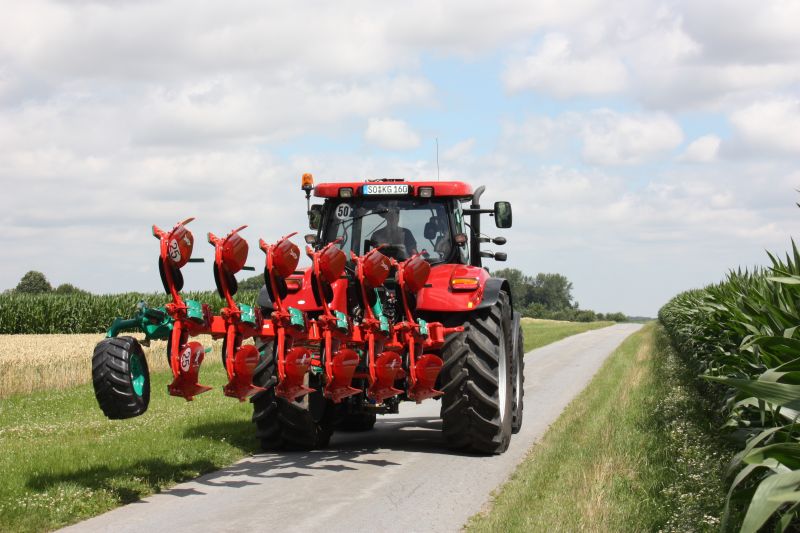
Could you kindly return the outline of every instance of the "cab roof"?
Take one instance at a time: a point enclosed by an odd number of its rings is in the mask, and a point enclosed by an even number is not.
[[[388,179],[384,180],[374,180],[332,183],[320,183],[314,187],[314,196],[324,198],[335,198],[342,197],[339,190],[350,188],[352,192],[351,197],[367,197],[371,196],[390,197],[420,197],[419,189],[425,187],[432,187],[432,197],[444,197],[467,198],[471,197],[473,193],[472,187],[467,183],[456,181],[407,181],[400,179]],[[408,185],[408,193],[388,193],[368,194],[365,186],[380,186],[383,185]]]

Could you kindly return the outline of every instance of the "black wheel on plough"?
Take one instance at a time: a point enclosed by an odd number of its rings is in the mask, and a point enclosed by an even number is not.
[[[452,448],[473,453],[496,454],[504,452],[508,447],[512,431],[513,386],[512,377],[513,350],[512,333],[512,313],[507,294],[501,291],[498,301],[492,307],[467,314],[461,319],[464,331],[448,337],[442,349],[444,364],[440,376],[441,387],[444,392],[441,411],[444,438]],[[442,317],[452,324],[455,318]]]
[[[257,428],[256,434],[264,450],[286,449],[291,450],[308,450],[327,447],[333,431],[333,406],[323,396],[321,383],[316,383],[317,377],[309,373],[309,385],[318,391],[305,395],[299,402],[291,402],[276,396],[274,387],[277,383],[274,342],[262,343],[256,342],[261,357],[253,375],[253,384],[267,389],[257,393],[250,398],[254,408],[252,419]]]
[[[94,390],[99,405],[106,416],[110,419],[125,419],[139,416],[147,410],[150,398],[150,382],[148,365],[142,349],[138,341],[132,337],[124,336],[105,339],[96,345],[92,360],[92,373]]]
[[[514,324],[517,328],[513,350],[512,379],[512,432],[516,434],[520,431],[523,419],[524,381],[524,339],[521,325],[517,319]]]

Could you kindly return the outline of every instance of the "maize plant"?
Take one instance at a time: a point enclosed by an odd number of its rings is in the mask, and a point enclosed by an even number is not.
[[[168,295],[160,294],[125,293],[104,295],[82,294],[65,295],[55,294],[21,294],[12,292],[0,295],[0,334],[41,334],[96,333],[105,332],[114,318],[131,314],[139,302],[145,301],[149,306],[160,306],[169,301]],[[223,299],[215,292],[187,292],[188,297],[206,302],[217,312],[225,305]],[[240,301],[251,304],[255,302],[259,291],[240,291]]]
[[[734,458],[728,471],[732,478],[722,528],[731,528],[729,517],[732,504],[746,506],[747,510],[740,525],[741,531],[754,532],[768,524],[780,532],[798,525],[800,506],[800,343],[800,253],[792,241],[792,251],[783,258],[770,254],[772,266],[752,271],[731,271],[722,283],[677,295],[660,310],[659,317],[677,350],[701,369],[703,378],[724,386],[722,406],[729,418],[725,428],[731,437],[740,439],[744,447]]]

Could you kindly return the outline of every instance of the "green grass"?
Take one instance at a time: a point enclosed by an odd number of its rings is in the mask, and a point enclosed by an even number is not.
[[[524,338],[524,348],[526,352],[546,345],[572,335],[595,329],[606,327],[615,323],[611,322],[602,321],[598,322],[571,322],[522,318],[522,323]]]
[[[138,418],[120,421],[108,421],[97,406],[91,385],[80,386],[66,391],[44,392],[0,401],[0,531],[39,531],[50,530],[96,515],[125,503],[131,502],[176,483],[222,467],[255,450],[257,445],[250,420],[252,406],[221,395],[221,386],[225,381],[224,368],[218,363],[204,365],[200,383],[216,386],[214,390],[197,397],[191,403],[167,395],[165,388],[172,374],[164,373],[153,375],[152,397],[149,411]]]
[[[697,396],[695,374],[687,369],[670,348],[661,328],[651,323],[627,339],[610,357],[586,389],[569,406],[494,498],[491,509],[472,518],[467,527],[470,532],[498,531],[716,531],[725,497],[722,473],[733,452],[715,435],[720,419],[711,419],[713,411]]]

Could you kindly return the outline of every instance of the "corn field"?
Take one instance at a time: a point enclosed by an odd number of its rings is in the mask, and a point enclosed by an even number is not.
[[[133,315],[137,302],[144,301],[150,306],[160,306],[171,300],[167,294],[152,294],[130,293],[107,295],[74,295],[40,294],[35,295],[8,293],[0,295],[0,334],[55,334],[78,333],[100,333],[106,331],[114,319],[118,317],[127,318]],[[210,304],[217,313],[224,303],[217,292],[187,292],[183,297]],[[242,291],[236,295],[237,302],[251,305],[255,302],[258,291]]]
[[[800,253],[792,241],[792,252],[783,258],[769,254],[773,266],[751,272],[737,271],[729,273],[724,282],[701,289],[685,292],[675,297],[660,310],[659,317],[677,350],[696,364],[704,379],[717,384],[722,406],[729,420],[724,429],[728,436],[741,442],[742,450],[734,458],[728,471],[732,478],[723,523],[723,530],[738,525],[745,532],[756,532],[767,524],[777,532],[798,527],[800,504],[800,330]],[[732,508],[740,508],[744,515],[741,524],[731,524]]]

